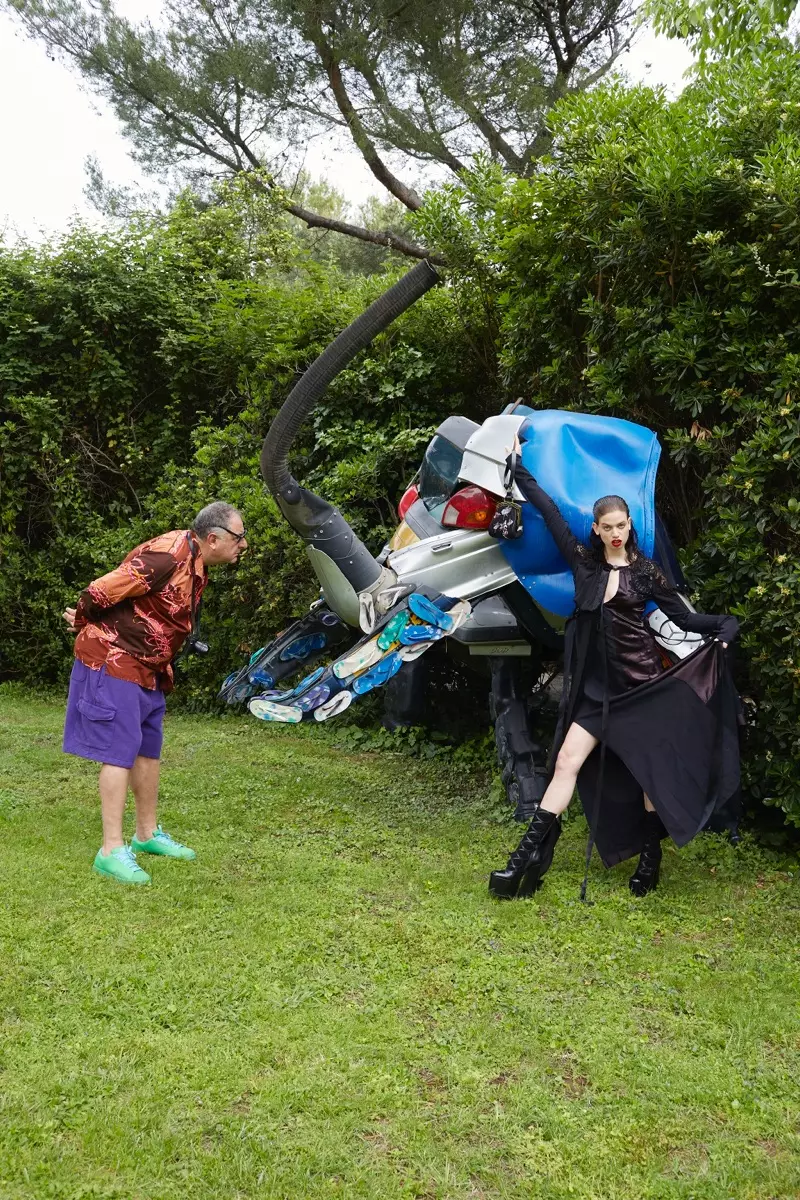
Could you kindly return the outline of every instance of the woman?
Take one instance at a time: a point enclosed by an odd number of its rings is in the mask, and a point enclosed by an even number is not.
[[[575,579],[575,610],[566,630],[563,694],[551,763],[550,783],[527,831],[504,870],[491,872],[489,889],[498,899],[529,896],[540,887],[561,831],[559,819],[577,787],[591,829],[586,869],[594,842],[606,867],[637,854],[641,855],[628,885],[635,896],[644,896],[658,885],[662,838],[668,833],[683,846],[734,793],[739,783],[736,697],[725,664],[724,650],[737,633],[739,624],[733,616],[691,613],[655,563],[640,552],[627,503],[621,496],[606,496],[595,502],[589,546],[583,545],[575,537],[553,501],[520,462],[518,438],[508,465],[517,460],[515,480],[526,499],[538,509]],[[645,606],[652,600],[675,625],[710,639],[689,656],[666,670],[654,635],[645,620]]]

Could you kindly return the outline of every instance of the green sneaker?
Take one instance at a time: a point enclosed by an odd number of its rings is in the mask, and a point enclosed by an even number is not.
[[[134,837],[131,842],[132,849],[137,852],[145,852],[187,861],[196,859],[195,851],[176,841],[159,825],[150,838],[141,841]]]
[[[93,865],[94,871],[113,878],[122,883],[137,884],[150,884],[151,876],[138,866],[134,855],[128,846],[123,845],[104,855],[101,848],[97,853]]]

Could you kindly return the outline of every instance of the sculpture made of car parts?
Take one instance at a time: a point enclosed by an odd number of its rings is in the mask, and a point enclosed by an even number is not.
[[[287,456],[299,429],[336,375],[381,331],[440,280],[434,269],[425,261],[414,268],[339,335],[309,368],[288,396],[267,433],[261,456],[261,471],[285,518],[304,540],[322,595],[308,612],[225,680],[219,695],[230,704],[245,704],[257,719],[276,722],[324,721],[344,711],[354,700],[378,687],[386,687],[386,723],[393,726],[421,723],[429,663],[439,649],[487,669],[491,680],[490,711],[505,788],[518,818],[526,820],[541,798],[546,780],[544,750],[531,734],[530,711],[541,701],[546,680],[542,665],[556,661],[562,650],[564,621],[572,606],[571,579],[548,534],[539,529],[533,543],[499,543],[486,532],[501,495],[507,450],[522,425],[565,415],[539,413],[519,404],[478,424],[462,416],[451,416],[440,426],[426,450],[421,468],[399,504],[400,526],[378,559],[362,544],[339,511],[295,481],[288,469]],[[674,584],[682,584],[676,558],[653,509],[650,545],[646,546]],[[671,626],[657,610],[650,618],[663,645],[680,654],[688,653],[696,640]],[[573,441],[577,421],[594,433],[593,421],[643,432],[657,448],[653,434],[627,422],[570,413],[567,433]],[[292,689],[277,687],[302,670],[305,677]],[[335,660],[308,673],[308,667],[333,654]],[[658,452],[654,453],[649,483],[651,498]],[[526,512],[526,530],[540,517]],[[583,511],[583,537],[592,517]]]

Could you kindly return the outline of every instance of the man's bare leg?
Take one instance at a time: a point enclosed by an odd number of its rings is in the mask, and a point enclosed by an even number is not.
[[[151,838],[157,826],[157,810],[161,760],[138,756],[135,761],[131,774],[130,784],[134,794],[136,811],[136,839],[145,842]]]
[[[122,823],[131,772],[127,769],[110,764],[102,764],[99,777],[99,785],[103,831],[103,841],[102,852],[106,855],[123,845]]]

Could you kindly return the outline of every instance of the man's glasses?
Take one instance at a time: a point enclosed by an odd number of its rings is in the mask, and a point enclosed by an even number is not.
[[[246,538],[246,531],[244,528],[241,533],[236,533],[228,528],[223,526],[219,526],[222,530],[228,533],[236,539],[237,543],[241,542],[242,540]]]

